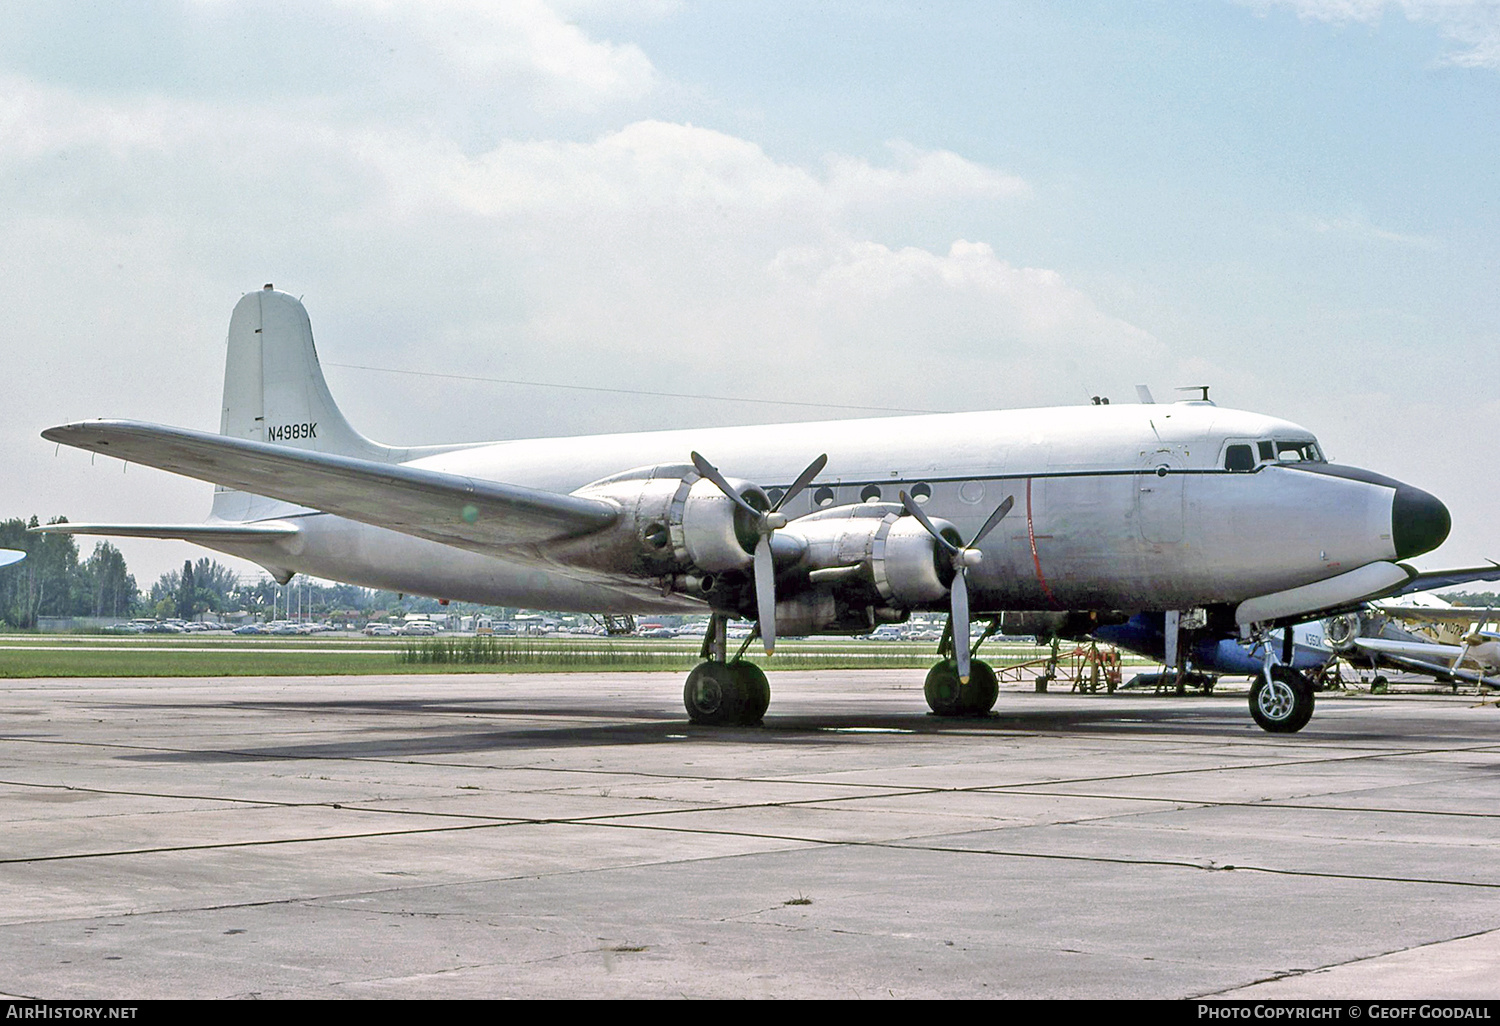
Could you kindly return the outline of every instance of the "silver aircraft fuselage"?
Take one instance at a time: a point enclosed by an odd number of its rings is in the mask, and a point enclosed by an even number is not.
[[[1312,433],[1287,421],[1199,402],[1156,405],[1106,405],[520,440],[476,445],[417,458],[409,466],[566,494],[632,467],[685,463],[698,450],[732,477],[783,490],[814,455],[828,453],[828,468],[784,512],[793,519],[824,506],[897,501],[901,490],[920,497],[929,516],[949,521],[967,539],[1005,497],[1014,497],[1014,510],[986,540],[969,584],[975,609],[1175,609],[1229,603],[1325,580],[1370,563],[1404,559],[1435,547],[1448,532],[1447,511],[1428,493],[1370,473],[1323,463]],[[257,519],[291,520],[299,532],[273,545],[215,542],[213,547],[284,570],[409,593],[511,606],[592,612],[686,612],[706,610],[703,600],[667,591],[660,582],[586,570],[543,548],[499,559],[291,505],[257,510]]]

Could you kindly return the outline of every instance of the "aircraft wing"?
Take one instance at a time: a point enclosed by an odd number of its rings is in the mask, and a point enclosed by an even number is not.
[[[1434,642],[1429,643],[1370,638],[1356,638],[1353,643],[1362,650],[1384,655],[1393,655],[1432,660],[1445,660],[1450,663],[1463,652],[1462,646],[1443,644]]]
[[[295,504],[445,544],[478,551],[544,543],[594,532],[615,523],[620,508],[609,502],[392,464],[382,463],[141,422],[100,420],[53,427],[41,433],[48,440]]]
[[[0,567],[15,563],[25,558],[26,554],[23,550],[0,549]]]
[[[1465,624],[1491,620],[1495,619],[1495,614],[1500,611],[1497,607],[1466,607],[1436,608],[1395,603],[1380,602],[1375,604],[1375,608],[1381,613],[1398,619],[1431,623],[1454,623]]]
[[[1461,668],[1450,668],[1453,658],[1459,654],[1460,646],[1398,642],[1381,639],[1357,639],[1355,643],[1358,647],[1380,655],[1383,661],[1402,668],[1443,678],[1453,678],[1492,688],[1500,688],[1500,678]]]
[[[1404,595],[1427,591],[1442,587],[1449,587],[1481,581],[1493,581],[1500,580],[1500,565],[1492,562],[1486,566],[1448,570],[1416,572],[1412,579],[1400,588],[1390,593],[1387,597],[1394,598]]]

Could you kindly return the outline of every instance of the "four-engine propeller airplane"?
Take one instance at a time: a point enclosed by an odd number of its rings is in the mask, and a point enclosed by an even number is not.
[[[769,652],[778,633],[863,633],[921,610],[948,609],[949,623],[926,689],[934,712],[987,713],[996,699],[995,673],[969,651],[969,621],[1013,610],[1193,611],[1215,630],[1248,637],[1394,592],[1417,575],[1403,560],[1437,548],[1451,529],[1448,510],[1428,492],[1368,471],[1328,464],[1311,432],[1283,420],[1199,401],[985,412],[412,447],[383,446],[360,435],[339,412],[320,371],[306,310],[298,300],[269,286],[242,297],[231,318],[219,434],[116,419],[71,423],[42,432],[50,440],[217,484],[208,522],[149,525],[67,523],[39,531],[184,539],[257,562],[283,582],[298,573],[402,592],[493,604],[598,613],[713,612],[702,659],[687,680],[684,701],[693,720],[713,724],[758,723],[770,699],[764,673],[729,652],[725,628],[730,617],[752,617]],[[1250,693],[1251,714],[1267,730],[1297,731],[1313,712],[1313,686],[1299,671],[1272,659]]]

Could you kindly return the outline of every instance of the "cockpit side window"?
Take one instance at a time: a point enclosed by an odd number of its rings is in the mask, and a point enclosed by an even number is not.
[[[1259,457],[1261,461],[1269,462],[1275,460],[1275,449],[1273,443],[1269,441],[1261,441],[1258,443]]]
[[[1256,462],[1252,448],[1249,444],[1232,444],[1227,447],[1224,464],[1226,470],[1238,472],[1248,472],[1254,469]]]

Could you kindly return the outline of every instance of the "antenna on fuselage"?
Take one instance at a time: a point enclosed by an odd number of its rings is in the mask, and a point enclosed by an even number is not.
[[[1191,399],[1185,401],[1194,401],[1209,402],[1209,394],[1210,386],[1206,385],[1197,385],[1193,386],[1179,386],[1174,390],[1185,392],[1201,391],[1201,395],[1197,400]]]
[[[1137,384],[1135,387],[1140,404],[1154,404],[1155,402],[1148,386],[1144,384]]]

